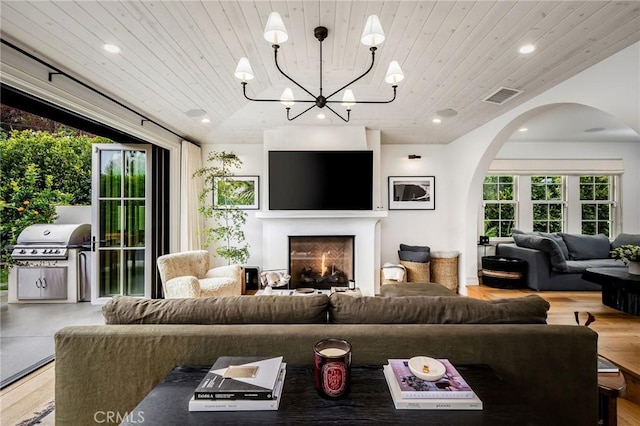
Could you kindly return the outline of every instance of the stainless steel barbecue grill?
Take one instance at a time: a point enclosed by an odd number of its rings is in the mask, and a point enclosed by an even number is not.
[[[87,300],[87,295],[90,271],[89,253],[91,236],[91,224],[37,224],[26,227],[20,234],[12,251],[12,258],[17,261],[17,265],[12,268],[9,279],[9,303],[24,302],[52,301],[59,302],[76,302],[80,300]]]
[[[69,249],[88,248],[90,243],[91,227],[89,224],[36,224],[27,227],[20,234],[13,248],[12,257],[17,260],[50,260],[67,259],[69,254]]]

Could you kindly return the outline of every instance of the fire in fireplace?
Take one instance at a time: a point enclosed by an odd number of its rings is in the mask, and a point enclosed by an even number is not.
[[[354,235],[348,236],[289,236],[289,270],[291,275],[290,288],[309,287],[321,289],[328,289],[332,287],[347,287],[350,280],[354,279]]]

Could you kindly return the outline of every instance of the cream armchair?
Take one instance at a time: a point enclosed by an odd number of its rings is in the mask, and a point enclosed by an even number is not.
[[[157,265],[162,281],[165,298],[185,298],[241,295],[242,291],[243,269],[240,265],[233,265],[209,268],[209,252],[205,250],[198,250],[164,255],[157,258]]]

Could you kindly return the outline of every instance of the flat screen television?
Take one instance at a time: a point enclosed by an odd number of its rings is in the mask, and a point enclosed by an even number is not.
[[[269,151],[268,155],[269,197],[269,210],[373,210],[373,151]]]

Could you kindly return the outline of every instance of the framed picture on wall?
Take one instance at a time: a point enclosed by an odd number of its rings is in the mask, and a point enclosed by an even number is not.
[[[389,210],[435,210],[435,176],[388,176]]]
[[[217,207],[231,206],[246,210],[255,209],[259,209],[259,176],[233,176],[226,178],[214,178],[213,205]]]

